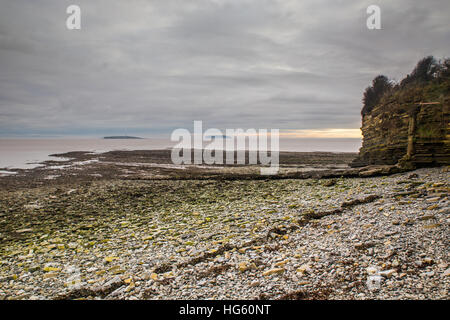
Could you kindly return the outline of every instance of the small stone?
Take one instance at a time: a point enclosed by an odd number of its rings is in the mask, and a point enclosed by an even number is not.
[[[67,266],[65,270],[66,273],[71,274],[76,272],[79,270],[76,267],[72,266]]]
[[[381,276],[377,275],[372,275],[368,277],[366,283],[367,286],[370,291],[376,291],[380,289],[381,287],[381,282],[383,278]]]
[[[275,264],[276,267],[284,267],[284,265],[289,261],[287,260],[283,260],[285,261],[281,261]]]
[[[309,273],[311,272],[311,268],[309,264],[305,264],[301,265],[298,269],[297,267],[297,272],[302,274]]]
[[[68,244],[68,248],[73,249],[74,249],[78,246],[77,243],[71,242],[69,243]]]
[[[260,282],[256,280],[254,281],[252,281],[250,285],[250,287],[256,287],[260,285]]]
[[[263,276],[269,276],[275,274],[280,274],[284,272],[285,270],[282,268],[273,268],[275,269],[271,269],[263,273]]]
[[[336,183],[336,179],[329,179],[325,181],[324,180],[323,186],[329,187],[335,185]]]
[[[125,273],[125,270],[123,269],[117,268],[111,271],[113,275]]]
[[[373,242],[369,242],[361,243],[363,242],[359,242],[354,245],[355,249],[361,250],[373,247],[375,246],[375,243]]]
[[[241,272],[244,272],[249,269],[249,266],[247,262],[243,262],[239,263],[238,267]]]
[[[378,269],[375,267],[371,266],[366,269],[366,270],[368,274],[373,275],[378,273]]]
[[[39,270],[40,270],[40,266],[36,265],[33,265],[29,267],[29,272],[35,272]]]
[[[26,228],[28,229],[24,229],[16,230],[16,233],[24,233],[31,232],[34,230],[30,228]]]
[[[110,256],[106,257],[105,256],[105,261],[108,262],[108,263],[118,259],[118,257]]]
[[[47,266],[43,268],[43,271],[48,272],[60,271],[60,268],[53,267],[49,266]]]
[[[396,273],[396,270],[394,269],[389,269],[391,270],[387,270],[381,271],[380,270],[379,275],[384,277],[389,278],[395,273]]]
[[[408,218],[407,218],[403,221],[403,225],[408,226],[413,225],[414,223],[413,221]]]
[[[440,224],[430,224],[432,225],[427,225],[423,226],[423,228],[428,229],[432,229],[436,228],[440,226]]]
[[[122,283],[121,277],[117,276],[115,277],[104,284],[103,289],[106,288],[107,288],[111,287],[116,286]]]
[[[419,268],[423,267],[423,262],[420,260],[418,260],[414,262],[415,266]]]

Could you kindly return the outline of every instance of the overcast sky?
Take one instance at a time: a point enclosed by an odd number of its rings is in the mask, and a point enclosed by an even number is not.
[[[384,74],[398,80],[410,72],[419,59],[430,54],[440,58],[450,55],[450,0],[413,1],[287,0],[179,0],[148,0],[106,1],[83,0],[59,1],[0,0],[0,136],[41,135],[81,135],[132,134],[146,136],[169,133],[176,127],[192,128],[193,120],[204,120],[204,127],[231,128],[277,128],[311,133],[337,129],[353,132],[360,127],[361,98],[364,89],[377,74]],[[366,26],[366,9],[371,3],[381,6],[382,30],[368,30]],[[66,7],[74,3],[81,7],[81,30],[67,30],[66,25]]]

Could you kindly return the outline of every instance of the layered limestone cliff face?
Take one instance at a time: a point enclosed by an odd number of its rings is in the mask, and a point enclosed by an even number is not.
[[[397,164],[403,167],[409,168],[450,164],[450,100],[449,91],[450,86],[448,82],[420,87],[410,88],[385,98],[369,113],[363,116],[362,125],[363,143],[358,157],[351,165],[355,167],[370,165],[393,165]]]

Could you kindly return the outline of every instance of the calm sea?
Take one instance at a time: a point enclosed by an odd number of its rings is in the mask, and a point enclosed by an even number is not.
[[[170,148],[176,144],[166,139],[153,138],[149,139],[42,139],[0,139],[0,168],[18,168],[27,169],[39,166],[40,162],[48,160],[57,160],[61,158],[50,157],[49,155],[74,151],[105,152],[115,150],[150,150]],[[357,152],[361,145],[361,140],[352,138],[280,138],[280,150],[285,151],[292,151],[307,152],[318,151],[341,152]]]

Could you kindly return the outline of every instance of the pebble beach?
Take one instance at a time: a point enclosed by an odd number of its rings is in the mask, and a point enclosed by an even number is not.
[[[44,178],[36,173],[29,180],[31,187],[24,187],[22,174],[0,177],[4,186],[0,191],[0,299],[315,299],[447,299],[450,282],[449,247],[449,167],[427,168],[381,176],[255,180],[251,179],[167,179],[104,177],[89,171],[90,165],[99,167],[99,163],[94,161],[76,172],[89,172],[91,179],[79,181],[67,171],[62,182]],[[151,170],[140,166],[136,172]]]

